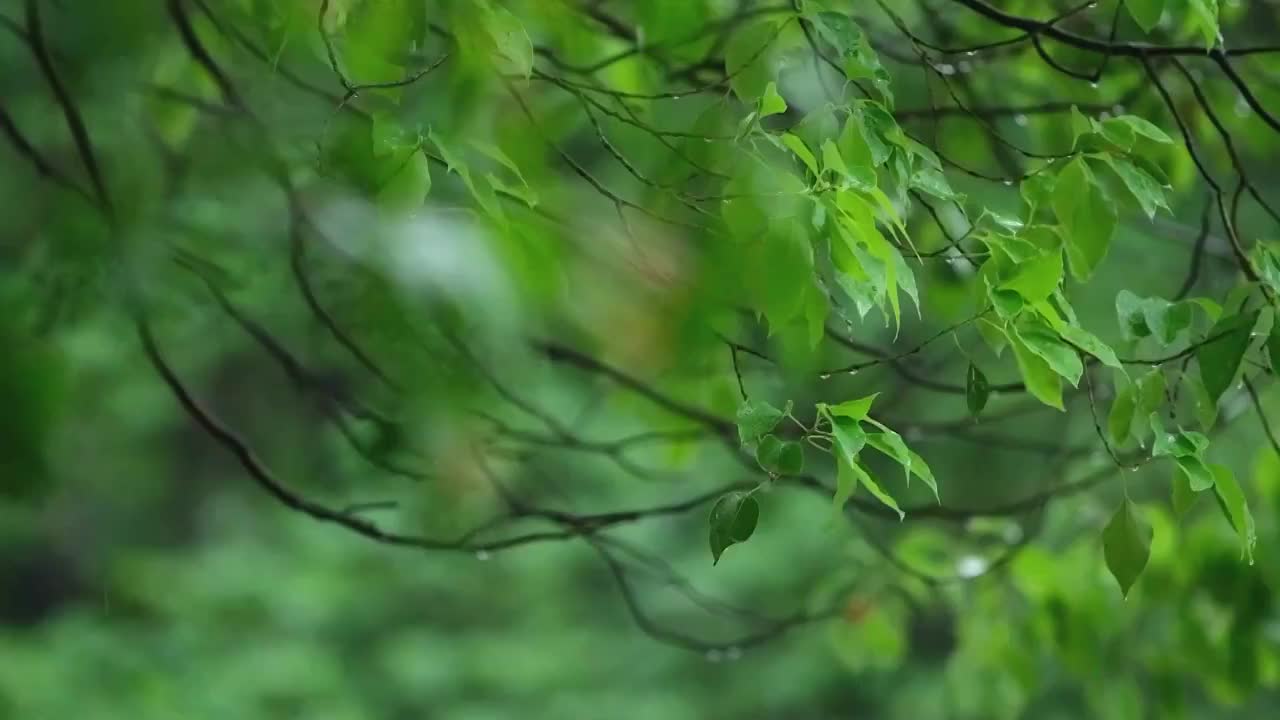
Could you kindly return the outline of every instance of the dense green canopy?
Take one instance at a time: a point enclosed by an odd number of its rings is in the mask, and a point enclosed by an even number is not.
[[[1280,153],[1280,6],[1268,1],[795,0],[3,0],[0,20],[0,716],[20,718],[1022,718],[1269,718],[1279,704],[1280,444],[1275,369],[1280,367],[1280,173],[1268,162]]]

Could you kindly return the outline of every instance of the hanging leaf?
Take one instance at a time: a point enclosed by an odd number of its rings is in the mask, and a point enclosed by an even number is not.
[[[1061,383],[1059,374],[1054,371],[1045,360],[1028,348],[1020,337],[1015,336],[1011,342],[1022,377],[1029,391],[1042,402],[1059,410],[1064,410],[1061,397]]]
[[[1196,352],[1195,356],[1199,365],[1201,378],[1212,401],[1216,403],[1233,382],[1250,343],[1252,330],[1258,320],[1259,310],[1221,318],[1209,331],[1206,339]]]
[[[761,467],[772,475],[777,476],[792,476],[800,474],[803,470],[804,462],[803,449],[799,443],[792,441],[783,441],[773,435],[767,435],[759,441],[756,451],[756,458]]]
[[[1214,477],[1214,486],[1221,510],[1238,534],[1241,542],[1241,557],[1251,565],[1254,563],[1254,550],[1257,543],[1256,526],[1244,493],[1230,468],[1219,464],[1209,465]]]
[[[1120,586],[1123,595],[1127,597],[1131,588],[1146,567],[1150,555],[1151,529],[1144,525],[1136,515],[1135,506],[1126,498],[1103,531],[1103,543],[1105,559],[1109,570]]]
[[[713,506],[710,516],[709,544],[713,557],[713,565],[717,564],[724,550],[733,545],[747,541],[753,535],[758,523],[760,510],[757,500],[748,492],[734,491],[723,496]]]
[[[973,416],[977,417],[986,406],[990,393],[990,386],[986,376],[972,362],[969,366],[966,378],[966,398],[968,409]]]
[[[787,110],[787,104],[777,91],[777,87],[775,81],[769,81],[765,89],[760,105],[759,116],[761,118],[783,113]]]

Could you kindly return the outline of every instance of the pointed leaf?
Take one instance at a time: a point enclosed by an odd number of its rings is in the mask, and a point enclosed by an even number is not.
[[[1150,555],[1151,531],[1137,516],[1133,504],[1126,498],[1103,531],[1103,542],[1105,559],[1109,570],[1120,586],[1123,595],[1127,597],[1130,590],[1145,568]]]

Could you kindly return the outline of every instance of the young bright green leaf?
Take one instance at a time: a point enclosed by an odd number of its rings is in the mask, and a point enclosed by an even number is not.
[[[874,478],[862,467],[856,463],[847,463],[849,467],[841,469],[851,473],[857,480],[858,484],[866,487],[873,497],[898,514],[900,520],[904,518],[905,514],[900,508],[896,500],[882,488]],[[842,458],[841,463],[846,462]]]
[[[1066,324],[1057,329],[1062,339],[1099,360],[1105,365],[1114,368],[1123,370],[1123,366],[1120,362],[1113,349],[1091,333],[1077,326]]]
[[[1214,486],[1215,478],[1208,465],[1199,456],[1189,455],[1177,457],[1176,462],[1179,469],[1187,478],[1189,489],[1196,493],[1202,492]]]
[[[1124,0],[1124,5],[1129,14],[1144,32],[1150,33],[1159,21],[1164,9],[1165,0]]]
[[[725,68],[728,74],[731,88],[743,102],[754,105],[765,93],[769,83],[774,79],[768,58],[768,48],[778,33],[777,27],[770,21],[761,21],[739,27],[731,36],[725,48]]]
[[[485,21],[486,29],[493,41],[502,66],[508,71],[526,78],[531,76],[534,63],[534,52],[532,43],[521,21],[507,9],[498,4],[486,4]]]
[[[1120,586],[1123,595],[1127,597],[1131,588],[1146,567],[1150,555],[1151,531],[1137,516],[1135,506],[1126,498],[1103,531],[1103,543],[1105,559],[1109,570]]]
[[[1062,253],[1054,251],[1040,255],[1019,265],[1015,274],[1000,286],[1002,289],[1016,291],[1027,303],[1032,304],[1045,300],[1050,297],[1062,281],[1063,275]]]
[[[1060,410],[1064,410],[1061,395],[1061,383],[1059,374],[1054,371],[1047,362],[1029,348],[1019,337],[1015,336],[1011,341],[1022,377],[1031,394],[1045,404]]]
[[[823,408],[832,415],[849,418],[855,420],[861,420],[866,418],[873,403],[880,393],[874,393],[867,396],[832,405],[824,405]]]
[[[1245,495],[1233,472],[1226,466],[1215,464],[1210,466],[1214,479],[1214,486],[1220,507],[1228,520],[1239,535],[1241,543],[1241,557],[1251,565],[1254,561],[1254,552],[1257,542],[1256,526]]]
[[[410,212],[421,208],[431,188],[432,182],[428,160],[424,154],[415,148],[410,148],[408,153],[403,154],[403,159],[392,175],[378,191],[377,200],[380,207],[396,212]]]
[[[837,456],[837,465],[836,489],[833,498],[833,504],[837,510],[842,509],[856,492],[859,484],[859,479],[862,474],[858,470],[855,462],[851,462],[843,456]]]
[[[867,444],[895,461],[903,468],[905,477],[909,483],[911,472],[911,464],[912,454],[901,437],[898,433],[881,425],[882,432],[872,432],[867,434]]]
[[[1159,208],[1168,208],[1164,187],[1144,170],[1126,159],[1115,155],[1106,155],[1105,160],[1121,179],[1127,188],[1137,201],[1149,218],[1153,218]]]
[[[737,410],[736,421],[740,441],[744,446],[755,442],[773,430],[785,415],[783,411],[762,400],[744,400]]]
[[[1206,338],[1197,350],[1195,356],[1199,365],[1201,378],[1210,397],[1216,403],[1234,380],[1251,340],[1251,332],[1257,321],[1260,311],[1255,311],[1228,316],[1221,319],[1210,329]]]
[[[758,501],[749,493],[736,491],[722,496],[712,508],[709,520],[709,543],[713,558],[713,565],[717,563],[725,549],[732,545],[744,542],[752,536],[757,526],[760,512]]]
[[[774,115],[784,113],[788,107],[785,101],[778,92],[775,81],[769,81],[760,102],[759,117],[763,118]]]
[[[953,190],[949,182],[941,171],[931,168],[922,168],[913,174],[910,183],[911,187],[919,190],[945,201],[956,200],[960,196]]]
[[[935,496],[935,500],[940,503],[940,496],[936,479],[930,467],[923,458],[913,451],[910,451],[910,471],[925,483],[931,490]]]
[[[970,363],[966,377],[966,400],[968,408],[971,414],[976,417],[980,414],[987,404],[990,393],[990,385],[984,373],[975,365]]]
[[[1109,119],[1108,122],[1125,124],[1137,135],[1162,144],[1173,144],[1173,140],[1169,135],[1146,119],[1135,115],[1119,115]]]
[[[867,442],[866,434],[857,421],[852,419],[835,415],[832,419],[832,430],[834,441],[834,449],[837,457],[851,464],[856,464],[856,457]]]
[[[1069,162],[1059,173],[1054,188],[1052,204],[1067,244],[1068,256],[1072,273],[1079,280],[1087,280],[1106,256],[1117,221],[1117,213],[1114,205],[1094,178],[1083,157]]]
[[[1191,12],[1194,25],[1198,28],[1204,39],[1206,48],[1212,48],[1218,43],[1220,32],[1218,17],[1218,0],[1187,0]]]
[[[818,162],[812,152],[798,136],[790,133],[785,133],[780,137],[781,142],[797,156],[815,177],[819,176],[821,172]]]
[[[1053,371],[1067,380],[1074,386],[1078,385],[1083,369],[1083,365],[1078,354],[1072,347],[1048,330],[1037,327],[1015,328],[1019,339],[1029,350],[1044,360]]]

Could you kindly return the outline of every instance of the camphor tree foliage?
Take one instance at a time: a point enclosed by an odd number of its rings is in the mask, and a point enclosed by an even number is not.
[[[3,5],[3,303],[3,484],[10,501],[40,502],[54,487],[48,434],[95,391],[75,382],[77,340],[89,326],[108,333],[181,414],[194,446],[220,450],[285,523],[319,521],[338,533],[420,554],[519,555],[530,545],[563,544],[590,553],[636,631],[720,661],[814,626],[856,668],[886,668],[917,654],[921,620],[942,618],[948,699],[954,717],[1000,717],[1081,702],[1091,717],[1132,717],[1266,696],[1280,679],[1272,592],[1280,467],[1270,391],[1280,357],[1277,174],[1266,161],[1280,151],[1280,11],[1271,1],[1115,0],[1079,4],[980,0],[633,0],[126,0],[98,3],[13,0]]]

